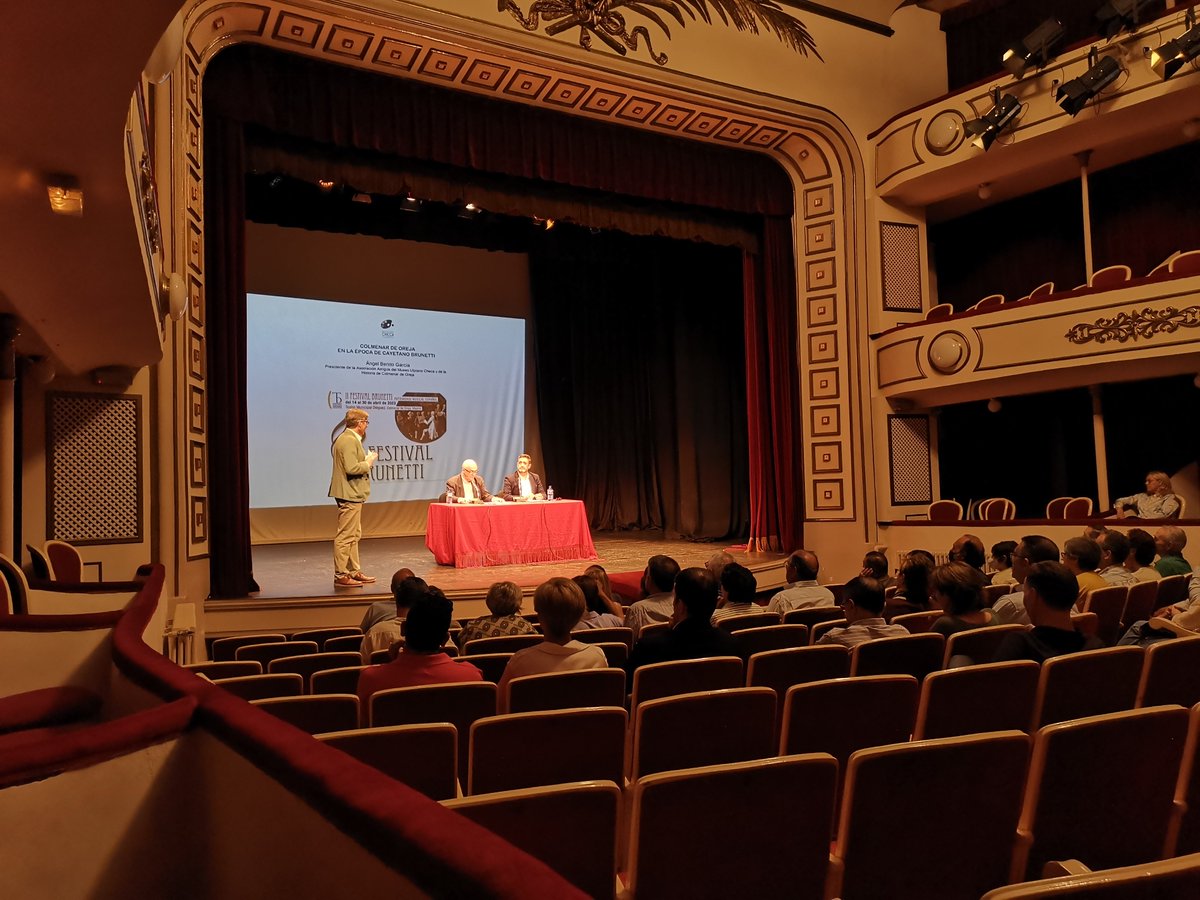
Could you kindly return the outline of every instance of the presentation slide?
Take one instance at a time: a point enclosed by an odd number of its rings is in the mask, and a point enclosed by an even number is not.
[[[372,470],[371,501],[434,500],[465,458],[476,458],[489,489],[496,491],[523,448],[525,417],[525,323],[523,319],[392,307],[249,293],[247,301],[247,398],[251,508],[307,507],[326,504],[331,472],[331,445],[347,409],[357,407],[368,411],[371,421],[363,444],[380,455]]]

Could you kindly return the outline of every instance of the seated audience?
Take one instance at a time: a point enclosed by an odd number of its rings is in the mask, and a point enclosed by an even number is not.
[[[935,605],[941,608],[945,614],[936,620],[929,631],[947,636],[959,632],[999,624],[998,616],[991,609],[984,606],[982,589],[986,582],[980,570],[962,561],[954,561],[935,567],[930,576],[931,597]]]
[[[682,570],[675,580],[673,609],[670,630],[663,634],[652,635],[636,643],[627,663],[627,671],[631,673],[640,666],[659,662],[715,656],[738,656],[738,645],[731,635],[711,624],[711,618],[716,607],[718,584],[711,572],[704,568],[695,567]]]
[[[1052,540],[1040,535],[1030,535],[1022,538],[1012,556],[1014,577],[1018,580],[1017,590],[1013,593],[1002,596],[993,604],[992,609],[996,613],[999,624],[1032,624],[1023,600],[1023,584],[1033,564],[1041,562],[1059,562],[1060,554],[1058,546]]]
[[[1174,575],[1191,573],[1192,567],[1181,554],[1187,542],[1187,536],[1183,529],[1176,526],[1162,526],[1155,531],[1154,538],[1159,559],[1154,566],[1163,577]]]
[[[584,593],[573,580],[555,576],[537,587],[534,594],[533,602],[544,637],[544,642],[516,652],[509,661],[499,684],[501,712],[505,712],[507,705],[506,685],[514,678],[531,675],[607,667],[607,661],[603,649],[596,645],[583,643],[571,638],[572,631],[585,611]]]
[[[889,564],[886,555],[879,551],[870,551],[864,555],[862,570],[859,574],[865,577],[873,578],[881,584],[885,590],[895,585],[898,580],[889,574]]]
[[[1155,557],[1157,552],[1153,536],[1148,532],[1139,528],[1135,528],[1126,533],[1131,545],[1131,551],[1124,563],[1125,568],[1130,571],[1135,581],[1144,581],[1159,580],[1163,577],[1154,566]]]
[[[595,579],[601,596],[610,611],[624,619],[624,610],[620,601],[612,586],[606,571],[601,565],[591,565],[582,573]]]
[[[418,598],[408,611],[405,623],[405,645],[393,661],[363,669],[360,675],[357,689],[363,722],[367,720],[371,695],[379,691],[394,688],[445,683],[482,681],[482,672],[468,663],[454,660],[440,649],[447,640],[454,604],[439,593],[427,593]]]
[[[934,557],[927,551],[917,549],[909,552],[902,560],[898,579],[898,587],[894,595],[885,599],[884,618],[889,620],[895,616],[907,613],[924,611],[930,609],[929,586],[929,577],[934,565]]]
[[[393,601],[389,601],[392,607],[393,614],[391,618],[376,622],[364,636],[360,651],[364,664],[369,664],[372,653],[382,649],[390,649],[392,645],[403,640],[404,623],[408,612],[415,601],[427,593],[428,586],[424,580],[416,576],[411,576],[397,580],[398,571],[392,580]]]
[[[598,628],[619,627],[623,625],[623,616],[613,612],[612,608],[601,595],[597,579],[589,574],[575,576],[572,580],[581,588],[585,601],[585,611],[573,630],[582,630]],[[620,605],[615,608],[620,611]]]
[[[632,629],[635,642],[642,626],[653,623],[669,621],[673,613],[674,603],[672,589],[680,568],[678,564],[673,558],[663,555],[655,555],[649,559],[642,577],[642,590],[648,596],[632,604],[626,614],[624,624]]]
[[[1096,571],[1100,564],[1101,554],[1100,546],[1096,541],[1083,537],[1069,538],[1065,543],[1061,556],[1062,562],[1076,577],[1080,596],[1093,589],[1107,587],[1108,583]]]
[[[884,590],[877,580],[859,575],[846,583],[841,607],[847,622],[846,627],[832,629],[819,638],[818,644],[837,644],[851,648],[878,638],[908,636],[908,630],[901,625],[888,624],[882,617],[884,606]]]
[[[519,615],[522,605],[522,593],[520,588],[515,582],[505,581],[492,584],[485,598],[485,602],[491,614],[474,619],[467,623],[456,636],[455,640],[460,650],[464,648],[468,641],[483,638],[537,633],[534,626]]]
[[[1105,531],[1098,541],[1101,551],[1101,558],[1098,573],[1109,586],[1127,586],[1135,582],[1133,574],[1123,567],[1132,547],[1126,535],[1115,531]]]
[[[722,605],[714,611],[711,620],[714,625],[721,619],[742,615],[762,613],[765,609],[754,602],[757,589],[757,580],[753,573],[747,568],[735,562],[731,562],[723,568],[720,578]]]
[[[396,614],[396,606],[394,600],[385,599],[372,602],[366,611],[360,625],[362,631],[365,635],[379,622],[394,618]],[[394,598],[396,596],[398,585],[405,579],[414,577],[414,572],[408,568],[401,568],[393,574],[390,587]]]
[[[1200,571],[1193,574],[1188,584],[1188,594],[1185,599],[1176,604],[1158,609],[1149,621],[1140,621],[1133,624],[1118,643],[1122,645],[1147,646],[1158,641],[1170,639],[1177,636],[1190,636],[1194,632],[1200,632]]]
[[[948,560],[962,562],[982,572],[986,561],[983,542],[979,537],[972,534],[964,534],[955,541],[948,554]]]
[[[1029,630],[1005,636],[993,657],[993,661],[1032,660],[1040,663],[1051,657],[1103,647],[1103,643],[1096,636],[1087,636],[1076,630],[1071,619],[1071,613],[1077,594],[1077,583],[1073,574],[1062,564],[1052,561],[1033,563],[1025,579],[1024,603],[1034,627]]]
[[[990,561],[992,572],[990,583],[994,585],[1014,585],[1018,582],[1012,571],[1012,553],[1018,546],[1016,541],[1003,541],[995,544],[991,549],[991,557]]]
[[[1179,517],[1181,507],[1179,499],[1173,492],[1169,476],[1163,471],[1153,471],[1147,474],[1145,481],[1146,492],[1119,498],[1114,503],[1116,515],[1121,518],[1131,515],[1145,519],[1167,519]]]
[[[705,562],[705,566],[714,576],[720,584],[721,575],[724,567],[734,561],[734,557],[726,551],[720,551],[715,553]]]
[[[820,586],[817,581],[820,563],[816,554],[805,549],[797,549],[789,557],[785,567],[785,576],[789,587],[774,594],[767,606],[768,611],[783,614],[791,610],[827,606],[833,606],[835,602],[832,592],[827,588]]]

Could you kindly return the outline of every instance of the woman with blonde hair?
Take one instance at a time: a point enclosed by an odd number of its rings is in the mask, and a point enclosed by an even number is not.
[[[1151,471],[1145,476],[1146,492],[1116,499],[1113,504],[1117,517],[1122,518],[1131,515],[1144,519],[1160,519],[1179,518],[1181,511],[1181,503],[1179,497],[1173,493],[1170,478],[1164,471]]]

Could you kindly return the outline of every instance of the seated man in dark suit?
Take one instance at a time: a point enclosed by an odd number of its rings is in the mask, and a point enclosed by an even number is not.
[[[462,502],[486,502],[491,500],[492,496],[487,490],[483,479],[478,473],[478,464],[472,459],[467,459],[463,461],[460,474],[451,477],[446,483],[444,498],[447,503]]]
[[[1024,604],[1034,627],[1027,631],[1007,635],[1000,644],[993,657],[994,662],[1029,659],[1040,663],[1051,657],[1103,647],[1103,643],[1094,636],[1087,636],[1076,630],[1070,617],[1078,591],[1076,577],[1067,567],[1057,562],[1045,561],[1032,564],[1024,583]]]
[[[505,476],[501,496],[506,501],[518,501],[541,500],[546,499],[541,479],[539,475],[530,471],[532,462],[531,457],[523,453],[517,458],[516,471]]]
[[[650,636],[636,643],[627,663],[627,672],[631,674],[639,666],[659,662],[717,656],[738,656],[737,643],[730,634],[712,625],[710,621],[716,606],[719,590],[716,579],[709,570],[697,566],[680,571],[674,582],[674,602],[669,631],[663,634]]]

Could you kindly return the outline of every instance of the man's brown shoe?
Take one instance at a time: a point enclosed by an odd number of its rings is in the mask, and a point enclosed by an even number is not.
[[[349,575],[335,577],[334,584],[338,587],[362,587],[363,582],[360,581]]]
[[[359,571],[350,576],[357,581],[363,584],[376,583],[376,578]]]

